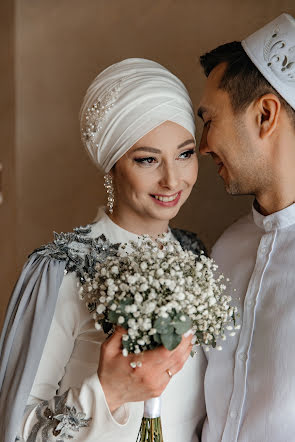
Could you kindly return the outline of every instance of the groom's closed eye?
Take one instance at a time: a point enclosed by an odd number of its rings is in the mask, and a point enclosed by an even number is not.
[[[198,116],[204,121],[203,115],[206,111],[206,110],[205,108],[201,106],[198,110],[197,113]]]

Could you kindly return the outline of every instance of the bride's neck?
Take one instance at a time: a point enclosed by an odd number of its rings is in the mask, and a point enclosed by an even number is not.
[[[157,238],[158,235],[168,232],[168,220],[158,220],[153,218],[145,217],[141,217],[136,214],[121,214],[115,209],[111,215],[107,210],[107,214],[113,222],[122,228],[130,232],[135,234],[140,235],[146,234],[153,238]]]

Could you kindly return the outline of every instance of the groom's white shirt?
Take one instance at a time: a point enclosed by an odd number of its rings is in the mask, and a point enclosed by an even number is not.
[[[264,217],[253,208],[252,214],[241,219],[230,227],[221,237],[213,248],[213,257],[219,265],[221,271],[232,280],[230,289],[240,312],[239,321],[241,328],[234,337],[230,337],[224,342],[222,351],[211,350],[208,354],[208,366],[206,374],[205,387],[207,414],[202,437],[202,442],[290,442],[295,440],[294,420],[295,412],[295,204],[278,212]]]

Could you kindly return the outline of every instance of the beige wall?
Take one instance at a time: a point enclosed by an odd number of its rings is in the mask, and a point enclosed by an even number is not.
[[[19,270],[27,254],[35,247],[52,239],[52,230],[66,231],[77,225],[93,220],[97,206],[104,201],[104,191],[101,178],[83,151],[79,136],[78,111],[85,89],[97,73],[108,65],[126,57],[142,57],[154,59],[169,68],[186,83],[196,107],[204,82],[204,77],[198,64],[198,55],[220,44],[234,39],[239,40],[283,11],[295,14],[294,0],[212,0],[208,1],[190,0],[15,0],[15,13],[12,7],[8,7],[8,23],[1,14],[1,33],[6,32],[12,42],[12,24],[15,16],[15,66],[16,74],[15,89],[12,88],[13,69],[11,44],[9,53],[1,42],[2,61],[6,68],[6,86],[1,83],[4,94],[8,96],[8,109],[4,100],[1,111],[4,116],[0,127],[5,127],[7,143],[3,144],[5,156],[9,156],[12,167],[7,194],[8,202],[0,209],[1,217],[7,219],[10,212],[10,234],[0,255],[7,273],[1,294],[3,310],[15,273],[15,267]],[[234,198],[226,194],[210,159],[201,158],[199,180],[191,198],[172,224],[198,232],[209,248],[226,226],[249,210],[251,198],[244,197]],[[16,98],[16,117],[13,121],[13,97],[14,93]],[[13,251],[6,260],[10,243]],[[17,207],[16,214],[12,215],[15,202]],[[13,1],[7,0],[7,5],[12,5]]]
[[[15,146],[15,113],[14,65],[14,5],[12,1],[4,1],[0,3],[0,51],[1,55],[0,86],[1,93],[0,118],[0,131],[1,135],[0,152],[0,161],[3,165],[3,171],[1,179],[1,183],[4,197],[3,203],[0,207],[0,281],[1,285],[0,294],[0,326],[3,313],[8,297],[8,291],[16,277],[18,272],[17,268],[18,266],[16,255],[16,237],[15,233],[17,229],[16,202],[16,169]]]

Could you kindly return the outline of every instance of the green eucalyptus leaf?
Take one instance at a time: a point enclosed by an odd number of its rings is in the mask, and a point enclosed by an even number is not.
[[[177,320],[175,320],[174,325],[175,331],[178,335],[182,335],[189,330],[192,326],[192,322],[190,318],[188,316],[184,315],[182,315],[186,317],[185,321]]]
[[[155,328],[159,334],[168,334],[173,333],[174,329],[172,325],[171,324],[171,317],[165,318],[160,317],[156,319],[153,325],[153,328]]]
[[[153,336],[154,341],[158,344],[161,345],[162,343],[160,334],[157,333],[156,332]]]
[[[122,347],[128,350],[129,350],[130,344],[129,339],[128,341],[122,340]]]
[[[179,344],[181,341],[181,336],[175,333],[172,333],[168,334],[161,334],[161,341],[165,348],[171,351],[175,349]]]
[[[132,305],[134,302],[132,298],[128,297],[129,298],[125,298],[121,300],[120,299],[119,306],[120,308],[124,310],[124,307],[128,305]]]
[[[108,311],[108,315],[107,317],[109,322],[111,322],[113,324],[117,324],[117,322],[119,315],[117,312],[110,310]]]

